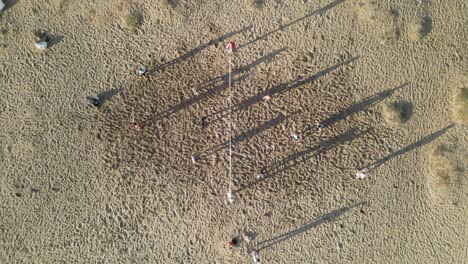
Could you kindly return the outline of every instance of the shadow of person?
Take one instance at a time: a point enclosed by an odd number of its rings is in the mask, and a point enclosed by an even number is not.
[[[177,104],[152,117],[149,118],[143,122],[145,125],[149,125],[153,123],[168,117],[192,105],[217,94],[221,92],[228,87],[228,83],[224,82],[194,97],[192,97]],[[239,83],[244,81],[251,75],[245,74],[231,81],[234,83]]]
[[[123,91],[123,89],[121,88],[117,89],[112,89],[107,91],[101,92],[101,93],[97,95],[100,101],[100,104],[103,105],[104,103],[105,102],[109,100],[113,97],[117,95]]]
[[[265,96],[276,96],[283,93],[293,90],[312,82],[318,79],[322,76],[327,74],[341,67],[349,64],[359,59],[359,57],[354,57],[348,60],[329,67],[316,73],[315,74],[304,79],[301,76],[289,82],[282,83],[274,86],[237,104],[233,107],[232,112],[240,111],[249,107],[253,105],[258,102],[262,101]],[[214,119],[210,122],[213,123],[220,120],[224,117],[228,115],[230,109],[222,109],[208,115]]]
[[[235,191],[236,193],[249,188],[253,187],[261,182],[274,177],[279,174],[293,167],[302,162],[304,162],[309,159],[316,155],[318,155],[332,149],[337,146],[345,143],[351,141],[360,137],[366,133],[369,133],[373,129],[369,129],[364,131],[360,131],[356,128],[352,128],[346,132],[324,141],[315,146],[311,147],[299,152],[294,153],[290,155],[278,162],[266,167],[266,177],[257,180],[239,188]]]
[[[299,112],[295,112],[288,115],[281,114],[277,117],[257,127],[247,131],[239,135],[232,138],[232,144],[237,144],[241,142],[249,139],[269,129],[274,127],[287,120],[292,116]],[[224,149],[228,148],[231,141],[227,140],[222,143],[208,149],[203,152],[200,156],[207,156]]]
[[[231,32],[220,37],[212,40],[195,48],[176,58],[155,67],[153,70],[149,71],[149,74],[153,74],[166,68],[195,56],[197,54],[201,52],[205,49],[213,45],[215,45],[232,37],[235,35],[245,32],[252,28],[252,26],[251,25],[243,28],[239,30]]]
[[[368,97],[364,99],[337,113],[322,121],[321,122],[325,127],[330,126],[339,121],[343,120],[352,115],[358,112],[368,108],[373,105],[381,101],[395,93],[397,91],[408,85],[407,83],[401,85],[378,93]],[[304,130],[304,133],[315,129],[315,125],[314,127],[310,127]]]
[[[451,128],[455,125],[451,124],[446,127],[423,138],[418,141],[403,148],[377,161],[368,166],[369,170],[372,170],[380,166],[389,160],[396,157],[406,153],[412,150],[427,144],[433,141],[444,134]]]
[[[55,45],[62,41],[64,37],[63,35],[57,35],[59,36],[55,36],[51,38],[50,39],[48,42],[48,48],[52,48]]]
[[[364,202],[359,202],[352,205],[345,207],[340,208],[323,215],[316,219],[298,228],[269,239],[262,241],[257,244],[257,250],[259,251],[270,247],[293,237],[301,234],[326,222],[336,221],[336,220],[349,211],[350,211],[356,207],[360,206],[364,204]]]
[[[239,45],[238,49],[245,47],[254,43],[260,40],[264,39],[273,34],[283,30],[287,28],[312,16],[317,14],[321,14],[327,11],[344,2],[344,0],[338,0],[336,1],[331,3],[325,6],[306,15],[291,22],[281,26],[280,27],[261,36],[260,36],[255,39],[248,42],[244,44]]]
[[[169,108],[145,121],[144,124],[146,125],[168,117],[173,114],[195,103],[205,99],[209,97],[219,93],[225,89],[229,87],[227,79],[229,74],[225,74],[214,78],[210,81],[210,85],[214,85],[214,87],[196,96],[183,101],[176,105]],[[248,64],[242,66],[232,71],[232,78],[242,73],[246,72],[252,68],[262,63],[266,63],[270,61],[283,51],[288,49],[284,47],[259,58],[256,60]],[[233,81],[232,86],[236,83],[243,81],[251,75],[246,74],[239,77]],[[222,81],[222,84],[215,85],[220,82],[218,81]]]
[[[282,48],[274,51],[268,54],[263,56],[249,64],[243,65],[238,68],[233,69],[232,72],[232,77],[250,70],[251,69],[257,66],[262,63],[268,63],[275,59],[277,55],[278,55],[288,50],[288,47],[284,47]],[[215,77],[200,84],[201,85],[207,85],[215,83],[227,79],[229,75],[228,73]]]

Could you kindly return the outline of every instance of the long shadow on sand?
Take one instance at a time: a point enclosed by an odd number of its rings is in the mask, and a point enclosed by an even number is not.
[[[321,14],[327,11],[344,2],[344,0],[338,0],[327,5],[304,16],[284,25],[280,26],[280,27],[261,36],[257,37],[257,38],[239,46],[238,49],[249,45],[266,38],[271,35],[287,28],[312,16],[317,14]]]
[[[248,26],[236,31],[234,31],[212,40],[191,50],[183,55],[179,57],[162,64],[155,67],[156,68],[152,70],[148,73],[152,74],[171,66],[177,63],[179,63],[192,57],[199,53],[205,49],[213,45],[215,45],[233,36],[247,31],[252,28],[252,26]]]
[[[282,160],[264,168],[266,171],[267,176],[263,179],[259,179],[247,185],[237,189],[235,192],[239,192],[252,187],[267,179],[272,178],[281,173],[301,163],[306,161],[314,156],[318,155],[327,151],[343,143],[351,141],[360,137],[366,133],[370,132],[371,130],[360,131],[356,128],[354,128],[342,134],[329,139],[322,142],[316,146],[310,147],[304,150],[290,155]]]
[[[186,100],[170,108],[143,122],[145,126],[149,124],[149,123],[158,121],[171,115],[181,110],[186,108],[191,105],[209,97],[219,93],[228,87],[228,83],[227,79],[228,75],[217,77],[224,82],[196,96]],[[271,53],[264,56],[260,58],[249,64],[242,66],[234,71],[233,70],[232,76],[239,75],[237,74],[243,73],[260,64],[264,62],[267,62],[274,58],[274,57],[287,49],[288,48],[281,48],[283,49],[276,50]],[[245,75],[233,80],[233,83],[240,82],[246,79],[249,75]],[[217,82],[213,82],[214,85]]]
[[[275,56],[283,52],[287,51],[288,47],[284,47],[282,48],[277,50],[273,52],[266,56],[262,57],[266,59],[262,59],[256,63],[255,63],[254,67],[261,63],[266,62],[264,63],[268,63],[275,58]],[[198,85],[204,86],[218,82],[222,80],[226,80],[229,76],[228,72],[225,74],[221,75],[208,80],[203,83],[202,83]],[[238,68],[232,70],[232,76],[234,76],[249,70],[249,69],[253,67],[252,64],[248,64],[250,65],[245,65]]]
[[[277,117],[263,124],[258,127],[252,129],[239,135],[234,137],[232,140],[232,144],[237,144],[241,142],[249,139],[261,133],[266,130],[274,127],[290,118],[292,116],[298,113],[296,112],[286,116],[282,114],[281,114]],[[227,140],[222,143],[208,149],[204,151],[202,155],[199,156],[207,156],[211,154],[227,148],[229,147],[229,140]]]
[[[455,125],[451,124],[444,128],[425,137],[418,141],[399,150],[375,162],[368,166],[369,170],[375,169],[377,167],[383,164],[389,160],[396,157],[406,153],[416,148],[420,147],[429,143],[441,136],[454,126]]]
[[[262,241],[257,244],[257,250],[262,250],[284,241],[293,237],[301,234],[326,222],[330,222],[336,220],[347,212],[365,203],[363,202],[359,202],[352,205],[345,207],[340,208],[328,213],[323,215],[316,219],[306,224],[299,228],[290,231],[267,240]]]
[[[341,67],[356,61],[360,57],[355,57],[343,62],[335,65],[321,71],[305,79],[300,78],[300,77],[290,82],[277,85],[254,96],[234,106],[231,113],[243,110],[260,101],[267,95],[274,96],[287,92],[307,84],[316,80],[322,76],[331,72]],[[221,116],[207,123],[213,123],[220,120],[223,117],[229,114],[229,109],[223,109],[209,115],[210,116],[216,116],[221,114]]]
[[[57,35],[59,36],[55,36],[50,39],[48,43],[48,48],[51,48],[61,42],[64,38],[64,36],[62,35]]]
[[[106,91],[102,92],[96,96],[100,99],[101,105],[105,103],[105,102],[109,100],[113,97],[121,93],[124,90],[121,88],[117,89],[113,89]]]
[[[333,115],[326,119],[321,122],[325,127],[330,126],[339,121],[345,119],[350,116],[358,112],[368,108],[373,105],[374,105],[383,100],[402,88],[408,85],[408,83],[383,91],[368,97],[358,102],[336,114]],[[311,131],[315,129],[315,125],[305,129],[302,133],[306,136]]]

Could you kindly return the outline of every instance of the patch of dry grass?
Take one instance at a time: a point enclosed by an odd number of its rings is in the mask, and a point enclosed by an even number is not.
[[[428,176],[429,190],[435,200],[439,203],[445,203],[450,201],[457,206],[462,200],[463,194],[466,193],[467,184],[467,180],[464,176],[466,168],[464,156],[465,158],[467,154],[467,150],[462,146],[458,140],[453,140],[439,144],[433,151],[429,158],[429,168],[432,173]]]
[[[454,102],[453,111],[454,117],[456,122],[468,124],[468,88],[461,88],[459,92],[455,98]]]
[[[70,5],[73,0],[61,0],[61,2],[59,4],[59,10],[61,14],[63,14],[68,10]]]
[[[131,32],[136,33],[139,27],[143,24],[143,20],[144,20],[142,12],[133,4],[132,0],[122,0],[116,4],[115,7],[116,11],[121,14],[121,18],[122,18],[124,25],[125,28]]]
[[[386,120],[392,124],[401,125],[407,122],[411,117],[413,113],[413,105],[412,103],[407,101],[399,100],[400,101],[395,101],[387,104],[385,105],[383,110],[383,114]]]
[[[265,0],[248,0],[248,3],[249,7],[253,8],[254,9],[262,9],[265,5]]]
[[[130,10],[128,11],[123,16],[123,20],[125,24],[125,27],[130,31],[135,33],[139,27],[143,24],[143,17],[141,13],[139,11],[135,10]]]
[[[125,12],[125,11],[130,9],[132,5],[132,0],[121,0],[121,1],[117,3],[114,7],[118,12]]]
[[[419,20],[414,22],[410,24],[408,31],[408,35],[411,41],[418,41],[427,36],[432,30],[432,18],[428,16],[425,16]]]
[[[175,9],[179,4],[179,0],[160,0],[163,6],[168,9],[171,10]]]
[[[0,31],[0,36],[2,36],[2,37],[7,35],[8,33],[8,29],[6,28],[1,28]]]

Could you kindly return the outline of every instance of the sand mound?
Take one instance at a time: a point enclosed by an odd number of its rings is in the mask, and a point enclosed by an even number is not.
[[[426,16],[422,18],[421,19],[414,22],[409,25],[408,34],[409,39],[413,41],[418,41],[427,36],[432,30],[432,19],[430,16]]]
[[[143,24],[143,16],[139,10],[131,10],[122,16],[124,17],[122,17],[125,24],[125,27],[130,31],[135,33],[139,27]]]
[[[355,3],[353,7],[359,21],[362,25],[375,33],[374,36],[378,39],[380,43],[384,45],[388,44],[392,44],[399,40],[401,35],[401,25],[402,21],[401,17],[400,10],[396,8],[388,9],[383,9],[374,1],[359,1]]]
[[[122,0],[122,1],[118,3],[115,7],[118,13],[120,13],[121,18],[124,24],[124,27],[131,32],[136,33],[138,29],[143,23],[143,15],[139,8],[134,4],[133,4],[131,0]]]
[[[458,123],[468,124],[468,88],[463,88],[459,90],[458,94],[455,98],[453,108],[454,120]]]
[[[372,22],[378,20],[378,12],[377,7],[373,2],[365,1],[359,1],[361,2],[355,4],[355,10],[357,14],[359,20],[363,22]]]
[[[467,150],[461,147],[463,145],[458,142],[454,141],[452,142],[442,143],[435,148],[431,155],[429,160],[430,172],[428,179],[429,194],[432,200],[436,204],[444,204],[451,203],[458,206],[463,200],[464,193],[468,191],[467,186],[466,167],[466,163],[462,159],[468,155]]]
[[[398,100],[387,104],[384,106],[383,113],[384,118],[390,123],[396,125],[401,125],[407,122],[411,117],[413,113],[413,104],[410,102],[402,100]]]

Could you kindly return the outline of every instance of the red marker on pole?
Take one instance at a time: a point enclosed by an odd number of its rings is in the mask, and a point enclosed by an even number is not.
[[[237,48],[235,43],[232,41],[228,41],[228,43],[226,45],[226,50],[230,53],[232,53],[234,49],[236,49]]]

